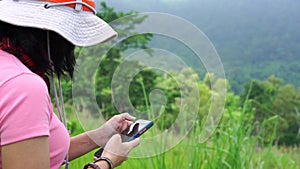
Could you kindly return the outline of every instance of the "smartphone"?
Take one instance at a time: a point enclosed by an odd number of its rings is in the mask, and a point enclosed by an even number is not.
[[[139,137],[154,125],[153,121],[147,120],[139,119],[132,124],[126,129],[121,133],[121,137],[123,142],[128,142],[133,140]],[[100,149],[94,153],[94,156],[98,158],[101,157],[102,151],[103,153],[103,148]]]
[[[140,119],[138,120],[132,124],[126,129],[121,133],[122,141],[125,142],[131,141],[139,137],[154,125],[153,121],[146,120]]]

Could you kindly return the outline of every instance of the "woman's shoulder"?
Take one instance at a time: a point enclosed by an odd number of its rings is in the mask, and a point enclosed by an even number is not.
[[[31,81],[29,82],[39,81],[39,76],[33,73],[24,65],[14,56],[4,51],[0,50],[0,87],[6,83],[11,80],[14,81],[15,78],[18,77],[29,78],[27,79]],[[18,80],[18,79],[19,78],[15,79]]]
[[[0,120],[6,115],[12,112],[16,113],[20,112],[21,114],[25,112],[36,112],[41,113],[46,112],[47,116],[51,114],[51,100],[48,91],[47,86],[43,80],[39,76],[32,73],[22,73],[14,76],[10,76],[5,82],[0,85],[0,97],[1,95],[0,104]]]

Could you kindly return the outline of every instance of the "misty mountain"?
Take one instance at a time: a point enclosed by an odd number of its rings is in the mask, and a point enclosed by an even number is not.
[[[263,80],[273,74],[285,80],[286,83],[291,83],[298,87],[300,84],[300,21],[299,13],[300,9],[300,1],[294,0],[229,0],[141,0],[137,1],[131,0],[106,0],[107,5],[111,6],[117,11],[127,11],[132,10],[140,12],[160,12],[169,13],[183,18],[189,21],[203,31],[212,42],[219,54],[225,69],[226,76],[230,81],[232,88],[235,92],[241,91],[243,84],[254,78]],[[183,57],[189,57],[190,52],[184,52]],[[190,63],[200,62],[189,58]],[[163,42],[157,46],[163,47]],[[169,44],[177,44],[173,42]]]

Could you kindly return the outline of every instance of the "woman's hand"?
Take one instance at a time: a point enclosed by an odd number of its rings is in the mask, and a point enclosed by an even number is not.
[[[115,115],[104,124],[100,127],[94,130],[88,131],[79,135],[72,137],[69,151],[69,155],[70,159],[74,159],[90,151],[100,147],[104,147],[104,146],[113,135],[116,134],[120,133],[128,127],[132,122],[136,118],[126,113],[122,113],[124,114]]]
[[[105,157],[110,159],[112,162],[114,167],[115,167],[122,164],[121,163],[127,160],[128,159],[128,155],[129,153],[132,149],[140,144],[140,142],[139,138],[136,139],[129,142],[126,142],[122,143],[121,136],[118,134],[114,135],[113,135],[109,141],[107,143],[105,147],[101,157]],[[98,163],[96,163],[100,166],[106,165],[100,162]]]
[[[132,116],[127,113],[121,113],[123,114],[116,115],[114,116],[105,123],[104,126],[108,126],[115,131],[111,131],[113,132],[113,134],[121,133],[123,131],[133,123],[131,122],[135,120],[135,117]]]
[[[91,131],[86,132],[86,133],[91,139],[99,147],[103,147],[106,143],[113,135],[121,133],[123,131],[133,123],[133,120],[135,120],[135,117],[132,116],[127,113],[121,113],[123,114],[116,115],[114,116],[105,123],[99,128]]]

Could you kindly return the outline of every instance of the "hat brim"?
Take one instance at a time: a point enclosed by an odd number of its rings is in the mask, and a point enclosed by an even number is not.
[[[21,0],[17,1],[9,0],[0,0],[0,20],[14,25],[26,27],[30,27],[42,29],[49,30],[56,32],[62,36],[73,44],[77,46],[90,46],[98,44],[109,40],[117,36],[117,33],[104,21],[95,15],[90,12],[82,11],[76,11],[72,8],[65,6],[57,6],[46,9],[44,4],[49,4],[50,2],[39,1],[35,0]]]

